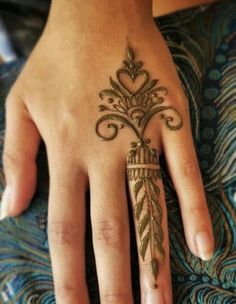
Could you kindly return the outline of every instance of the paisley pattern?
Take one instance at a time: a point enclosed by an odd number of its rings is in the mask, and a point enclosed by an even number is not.
[[[226,0],[217,3],[193,8],[155,19],[168,43],[184,88],[189,100],[193,133],[211,214],[213,220],[216,243],[216,252],[213,259],[209,262],[204,262],[193,256],[188,249],[184,237],[179,206],[173,186],[168,175],[164,158],[161,159],[162,174],[166,192],[168,209],[171,253],[171,262],[174,296],[174,304],[231,304],[236,303],[236,81],[236,0]],[[24,304],[33,303],[46,304],[55,303],[47,237],[47,217],[48,173],[44,146],[42,144],[38,157],[39,171],[38,188],[30,207],[22,216],[15,218],[8,218],[0,223],[0,303]],[[0,149],[1,153],[4,137],[4,103],[5,97],[25,61],[19,60],[9,64],[0,65]],[[87,279],[92,304],[100,303],[99,298],[93,251],[91,241],[91,227],[88,219],[86,252],[87,260]],[[134,243],[132,254],[133,284],[135,303],[140,303],[137,267],[137,255]],[[4,181],[2,171],[0,174],[1,192],[4,187]]]

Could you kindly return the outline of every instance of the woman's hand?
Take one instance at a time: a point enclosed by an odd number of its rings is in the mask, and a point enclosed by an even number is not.
[[[7,122],[4,155],[4,166],[7,184],[3,197],[4,215],[17,215],[27,208],[34,193],[36,184],[36,156],[41,137],[46,144],[50,175],[50,188],[48,216],[48,232],[57,303],[89,303],[85,277],[84,235],[85,231],[85,191],[89,186],[91,195],[91,218],[101,303],[132,303],[129,237],[129,222],[127,209],[126,174],[128,179],[137,233],[137,242],[140,249],[140,278],[142,303],[172,303],[166,206],[162,182],[160,177],[156,150],[165,155],[180,203],[186,238],[191,252],[205,260],[212,256],[214,244],[211,224],[191,133],[188,105],[166,44],[153,21],[150,3],[138,3],[134,1],[114,1],[111,6],[107,0],[87,4],[74,1],[55,0],[52,4],[49,20],[42,36],[7,98]],[[117,72],[122,66],[123,59],[127,61],[131,74]],[[145,85],[154,79],[160,80],[145,91]],[[144,66],[133,69],[137,61],[142,61]],[[144,153],[143,159],[137,160],[137,153]],[[116,107],[121,99],[127,103]],[[127,50],[127,38],[132,49]],[[154,116],[149,113],[159,107]],[[174,121],[167,121],[171,115]],[[144,89],[146,97],[140,93]],[[122,129],[114,129],[117,124]],[[132,69],[135,77],[131,79]],[[137,99],[131,101],[131,95]],[[110,126],[107,130],[107,120]]]

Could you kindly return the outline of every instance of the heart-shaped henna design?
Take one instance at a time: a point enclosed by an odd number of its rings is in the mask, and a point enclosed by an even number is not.
[[[155,115],[159,114],[159,118],[163,119],[168,129],[173,130],[179,130],[182,126],[182,118],[180,114],[174,107],[163,105],[164,101],[164,97],[167,93],[167,89],[161,86],[157,86],[158,80],[154,79],[150,80],[149,74],[146,70],[142,69],[143,63],[134,61],[135,56],[131,47],[127,47],[127,60],[123,60],[123,67],[116,72],[117,82],[110,77],[110,82],[111,88],[103,90],[98,94],[102,100],[106,97],[106,104],[99,104],[99,112],[106,112],[106,114],[100,117],[96,123],[96,134],[103,140],[113,140],[117,135],[119,130],[126,126],[133,131],[138,141],[131,143],[131,148],[128,154],[127,161],[127,178],[135,200],[134,209],[134,216],[137,222],[138,233],[140,241],[139,252],[142,259],[145,260],[147,249],[150,248],[150,270],[154,279],[154,288],[158,288],[156,282],[160,262],[164,262],[165,256],[165,252],[163,246],[164,234],[162,226],[162,218],[163,214],[159,199],[160,197],[160,189],[157,181],[161,179],[157,150],[150,147],[150,140],[144,138],[144,132],[150,119]],[[110,134],[102,134],[99,127],[105,122]],[[165,114],[167,111],[173,115]]]
[[[116,74],[117,78],[118,81],[123,88],[126,89],[127,93],[131,96],[136,94],[142,90],[145,87],[149,80],[149,76],[147,72],[142,70],[133,75],[129,71],[125,69],[119,69]]]

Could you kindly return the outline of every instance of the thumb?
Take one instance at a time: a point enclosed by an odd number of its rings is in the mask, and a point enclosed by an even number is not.
[[[37,175],[36,156],[40,141],[40,135],[36,126],[31,118],[29,113],[22,99],[11,94],[7,97],[6,106],[6,130],[3,155],[3,164],[6,181],[6,186],[2,198],[0,220],[7,216],[16,216],[23,212],[29,205],[35,191]]]

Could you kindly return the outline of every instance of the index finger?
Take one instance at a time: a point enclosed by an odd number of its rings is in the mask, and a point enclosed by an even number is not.
[[[48,219],[48,232],[50,252],[53,274],[56,303],[61,304],[68,303],[89,303],[88,293],[86,285],[85,270],[85,251],[84,247],[85,225],[85,184],[83,176],[78,168],[68,160],[65,165],[61,166],[64,161],[65,164],[65,155],[59,161],[53,153],[49,151],[48,156],[49,161],[50,181],[49,206]]]

